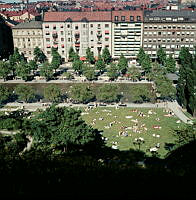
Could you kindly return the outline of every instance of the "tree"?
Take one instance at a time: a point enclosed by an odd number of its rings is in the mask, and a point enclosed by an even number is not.
[[[166,53],[162,47],[158,49],[157,54],[157,59],[158,63],[164,65],[166,61],[167,58]]]
[[[91,64],[94,64],[95,62],[94,54],[92,50],[91,52],[91,49],[88,47],[86,50],[86,57],[87,61]]]
[[[24,61],[20,62],[17,66],[16,70],[16,74],[17,76],[22,78],[23,80],[27,81],[29,78],[31,71],[30,66],[26,63]]]
[[[12,57],[11,56],[13,63],[14,61],[14,65],[16,63],[20,63],[22,59],[20,53],[19,54],[19,50],[20,49],[16,48],[14,49],[14,53]]]
[[[72,46],[71,46],[69,50],[69,54],[68,52],[69,56],[69,61],[72,61],[70,62],[74,61],[74,56],[75,58],[76,52],[74,50]]]
[[[103,61],[104,59],[105,64],[109,64],[110,63],[112,59],[109,51],[107,47],[106,46],[103,50],[102,55]]]
[[[72,80],[74,78],[72,74],[69,72],[64,72],[63,75],[64,76],[69,80]]]
[[[133,81],[137,81],[141,76],[141,72],[140,71],[137,67],[133,65],[133,66],[130,67],[132,68],[128,68],[127,74]]]
[[[119,59],[118,66],[118,71],[122,74],[124,75],[127,71],[128,65],[128,61],[124,56],[122,53]]]
[[[142,103],[147,101],[148,103],[151,99],[151,94],[149,90],[146,86],[147,85],[138,85],[138,84],[134,86],[134,89],[131,94],[131,101],[135,103]]]
[[[142,48],[140,48],[139,53],[137,55],[137,60],[139,64],[140,65],[141,65],[146,54],[145,53],[144,49]]]
[[[9,98],[11,93],[9,89],[5,86],[4,85],[0,85],[0,104],[7,101]]]
[[[105,84],[99,88],[99,91],[96,96],[97,100],[99,101],[108,103],[113,102],[118,102],[119,100],[119,94],[118,89],[119,89],[117,85],[113,84]]]
[[[87,79],[87,80],[91,81],[96,79],[95,70],[91,67],[85,67],[87,68],[83,69],[83,74]]]
[[[195,98],[196,90],[196,69],[195,54],[193,57],[190,53],[188,48],[182,47],[179,56],[180,69],[179,70],[179,77],[177,87],[177,95],[179,103],[184,107],[186,107],[188,112],[189,112],[194,116],[196,116],[196,105],[195,101],[196,97]]]
[[[101,55],[99,55],[97,62],[95,64],[96,69],[100,71],[102,73],[103,73],[106,67],[103,59]]]
[[[31,86],[25,85],[19,85],[17,86],[16,86],[15,90],[14,90],[19,99],[26,102],[26,103],[34,99],[35,98],[35,94],[34,90]]]
[[[107,75],[109,76],[110,80],[113,80],[117,79],[119,74],[118,73],[118,72],[116,64],[112,63],[111,62],[109,69],[107,71]]]
[[[55,85],[49,85],[48,87],[44,88],[44,98],[48,99],[48,100],[53,102],[54,103],[60,102],[62,94],[61,95],[61,90]]]
[[[81,111],[76,111],[75,109],[63,107],[56,107],[53,105],[40,113],[31,120],[28,125],[29,129],[28,130],[29,134],[33,136],[34,145],[38,148],[48,147],[50,149],[54,151],[59,150],[57,151],[63,152],[67,151],[67,152],[75,150],[75,151],[80,150],[86,145],[90,143],[95,143],[98,138],[100,138],[97,130],[90,127],[81,119],[80,115]],[[24,127],[24,131],[26,131],[25,126]]]
[[[44,63],[46,60],[46,56],[43,52],[39,47],[35,47],[34,52],[34,59],[37,64],[37,62]]]
[[[80,85],[76,84],[77,85],[73,85],[70,91],[70,95],[73,100],[79,103],[87,103],[91,101],[95,98],[95,96],[92,91],[90,87],[87,85],[83,85],[85,84]]]
[[[151,60],[149,55],[147,54],[146,53],[141,64],[143,71],[144,69],[145,74],[148,73],[150,73],[152,67],[151,64]]]
[[[53,78],[53,69],[49,63],[47,62],[45,62],[41,68],[40,71],[40,75],[45,77],[46,79],[46,81],[48,81]]]
[[[156,89],[160,96],[159,98],[164,99],[169,99],[169,100],[177,98],[176,97],[176,88],[172,85],[172,81],[168,80],[165,76],[160,76],[155,79]]]
[[[83,67],[83,62],[79,59],[74,59],[73,63],[72,64],[72,68],[80,75],[82,73]]]
[[[52,48],[52,60],[51,64],[52,68],[56,71],[56,69],[58,69],[62,62],[61,63],[62,58],[61,57],[57,50],[54,48]]]
[[[32,70],[34,74],[34,71],[38,69],[38,65],[37,64],[34,60],[30,60],[28,64],[31,71]]]
[[[1,76],[4,80],[5,82],[7,78],[10,73],[9,64],[5,62],[1,61],[0,62],[0,78]]]
[[[165,64],[166,69],[168,73],[175,73],[176,71],[176,62],[174,58],[173,58],[171,54],[170,53],[169,58],[166,59]]]

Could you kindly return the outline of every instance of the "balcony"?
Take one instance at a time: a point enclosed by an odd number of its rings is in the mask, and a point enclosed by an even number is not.
[[[80,33],[78,32],[75,33],[75,38],[79,38],[80,37]]]
[[[80,42],[81,41],[77,40],[76,39],[75,44],[80,44]]]
[[[53,32],[52,37],[54,38],[58,38],[58,36],[57,32]]]
[[[97,33],[97,37],[99,38],[103,36],[102,35],[101,33]]]
[[[80,43],[75,43],[75,47],[79,47],[78,48],[80,47]]]

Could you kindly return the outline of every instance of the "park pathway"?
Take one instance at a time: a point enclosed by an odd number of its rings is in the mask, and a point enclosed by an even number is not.
[[[175,101],[176,102],[172,102],[156,103],[155,104],[149,103],[136,104],[134,103],[127,103],[127,107],[132,108],[166,108],[172,110],[173,112],[179,119],[185,123],[192,123],[192,120],[185,115],[182,111],[182,109],[179,104]],[[42,103],[9,103],[5,106],[10,106],[10,108],[1,108],[0,110],[3,111],[10,111],[19,110],[17,109],[19,108],[23,108],[28,110],[31,111],[35,111],[39,108],[40,109],[44,109],[44,110],[49,106],[44,106],[44,104]],[[65,106],[68,107],[84,107],[89,105],[87,104],[79,104],[63,103],[59,103],[58,106],[61,107]],[[116,105],[108,105],[105,107],[116,107]],[[14,107],[18,107],[18,108],[14,108]]]

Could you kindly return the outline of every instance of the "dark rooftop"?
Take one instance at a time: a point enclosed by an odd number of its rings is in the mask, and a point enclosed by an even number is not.
[[[41,29],[42,27],[42,22],[40,21],[27,21],[29,22],[24,22],[19,24],[12,28],[15,29]]]

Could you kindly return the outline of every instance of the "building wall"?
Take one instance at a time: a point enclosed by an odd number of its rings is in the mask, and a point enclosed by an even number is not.
[[[43,36],[42,29],[20,29],[22,28],[18,29],[14,28],[16,29],[12,29],[13,33],[14,43],[14,47],[19,49],[19,52],[24,53],[25,57],[29,60],[31,60],[34,58],[33,53],[34,49],[36,46],[43,50]]]
[[[89,46],[94,53],[94,56],[98,56],[101,52],[105,46],[108,47],[109,51],[112,52],[111,45],[112,40],[111,35],[112,29],[111,31],[112,23],[110,22],[43,22],[44,47],[44,51],[51,61],[51,47],[58,47],[58,51],[62,57],[67,61],[68,59],[68,53],[71,46],[78,52],[81,57],[84,57],[86,54],[86,50]]]
[[[172,54],[174,54],[175,58],[177,58],[179,54],[181,47],[187,47],[190,49],[190,53],[193,53],[194,49],[194,47],[196,44],[196,23],[176,22],[169,22],[165,23],[161,22],[147,22],[149,23],[144,23],[143,45],[144,50],[153,58],[156,58],[156,54],[157,50],[161,47],[166,51],[167,55]]]

